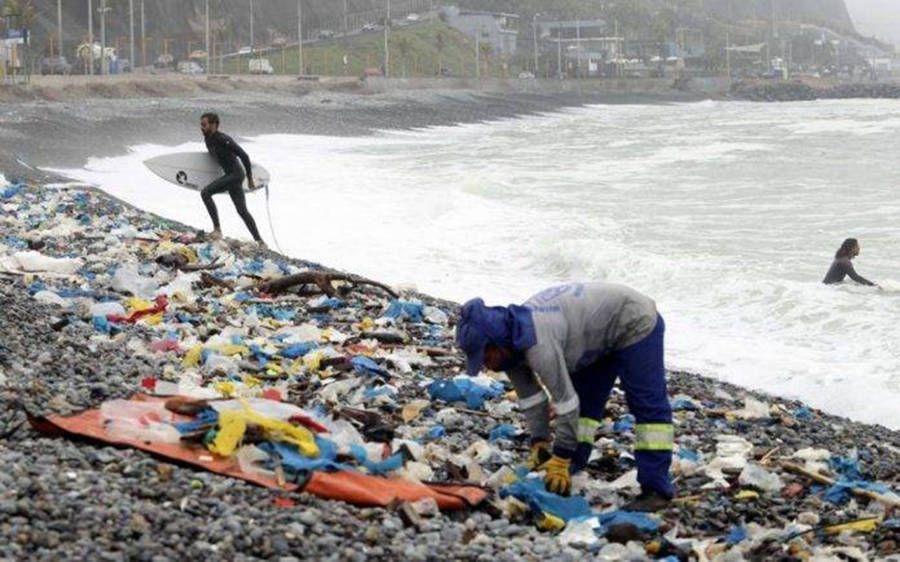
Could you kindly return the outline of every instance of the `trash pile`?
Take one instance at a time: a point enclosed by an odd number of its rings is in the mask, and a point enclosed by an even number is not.
[[[143,367],[119,375],[115,389],[80,388],[62,396],[19,386],[22,403],[36,429],[136,448],[204,470],[271,488],[274,494],[302,491],[324,498],[393,510],[409,528],[425,530],[424,519],[444,518],[442,511],[475,510],[491,517],[459,541],[474,548],[497,535],[551,536],[563,553],[591,552],[600,560],[647,559],[739,560],[744,558],[857,559],[897,554],[900,529],[900,444],[896,433],[832,418],[797,403],[779,401],[688,374],[672,373],[671,386],[677,441],[673,471],[678,494],[669,509],[653,515],[618,510],[638,491],[632,448],[634,423],[618,390],[613,394],[587,469],[574,477],[572,498],[546,492],[540,473],[529,473],[523,466],[528,448],[511,385],[503,373],[462,374],[462,358],[453,343],[454,305],[414,294],[400,294],[380,283],[316,267],[247,246],[205,239],[203,235],[125,207],[91,191],[0,185],[3,231],[0,241],[0,275],[53,313],[46,321],[63,338],[79,338],[93,354],[125,354]],[[16,368],[0,371],[0,384],[15,384]]]

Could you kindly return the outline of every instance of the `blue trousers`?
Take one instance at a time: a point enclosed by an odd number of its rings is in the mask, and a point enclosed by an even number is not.
[[[613,352],[584,368],[572,374],[572,380],[580,402],[580,416],[600,420],[604,418],[606,405],[617,378],[621,379],[628,407],[635,419],[638,436],[635,453],[639,483],[644,491],[654,491],[666,497],[672,497],[674,493],[669,474],[672,458],[672,448],[648,443],[640,437],[641,428],[651,428],[649,433],[659,435],[660,430],[665,431],[667,426],[671,441],[672,412],[667,393],[664,362],[664,342],[665,324],[663,318],[659,315],[656,327],[647,337],[629,347]]]

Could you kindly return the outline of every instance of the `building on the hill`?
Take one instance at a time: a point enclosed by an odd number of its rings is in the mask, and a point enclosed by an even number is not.
[[[462,10],[456,7],[446,7],[441,10],[441,18],[450,26],[473,38],[478,37],[481,42],[490,45],[494,53],[504,57],[511,57],[515,54],[518,34],[518,24],[519,16],[515,14],[468,10]]]

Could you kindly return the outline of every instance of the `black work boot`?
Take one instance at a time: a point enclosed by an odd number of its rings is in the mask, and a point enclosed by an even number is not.
[[[653,490],[649,490],[641,493],[637,498],[626,504],[621,508],[623,511],[640,512],[656,512],[666,509],[670,504],[670,499]]]

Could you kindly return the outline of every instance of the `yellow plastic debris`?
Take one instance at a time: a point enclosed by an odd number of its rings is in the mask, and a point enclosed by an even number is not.
[[[182,361],[182,365],[187,368],[195,367],[199,364],[204,346],[199,344],[192,347],[185,355]]]
[[[230,381],[217,381],[212,385],[215,390],[221,394],[227,397],[231,397],[235,396],[237,389],[234,383]]]
[[[160,324],[163,320],[163,313],[159,313],[147,316],[140,320],[150,326],[155,326]]]
[[[735,500],[742,501],[747,501],[756,499],[759,497],[759,493],[751,490],[742,490],[741,492],[737,493],[734,497]]]
[[[870,518],[866,519],[862,519],[841,524],[829,526],[825,528],[825,531],[830,534],[838,534],[845,531],[863,532],[868,533],[876,530],[880,522],[878,518]]]
[[[246,431],[246,421],[242,412],[232,411],[227,411],[219,413],[218,426],[218,430],[216,436],[208,445],[208,449],[212,452],[219,455],[228,457],[232,455],[238,447]]]
[[[131,313],[143,311],[148,310],[154,307],[154,303],[146,300],[135,297],[132,297],[125,300],[125,306],[128,308],[129,314]]]
[[[566,524],[564,520],[548,513],[543,513],[540,520],[537,523],[537,528],[542,531],[549,532],[557,532],[563,530]]]
[[[207,348],[229,357],[236,355],[247,356],[250,352],[248,347],[242,345],[230,344],[223,344],[221,345],[211,346]]]
[[[260,386],[263,382],[261,380],[249,374],[242,375],[242,382],[246,385],[251,388]]]
[[[306,369],[314,372],[320,369],[321,362],[324,357],[324,354],[320,352],[316,352],[305,355],[303,359],[303,364]]]
[[[364,317],[360,323],[359,326],[360,331],[371,331],[376,325],[373,319],[369,317]]]
[[[287,422],[263,416],[248,409],[220,412],[216,437],[207,445],[210,451],[225,457],[232,456],[240,444],[249,424],[261,427],[267,439],[274,441],[288,443],[296,446],[300,453],[308,457],[317,457],[320,453],[312,433],[304,427],[294,426]]]

